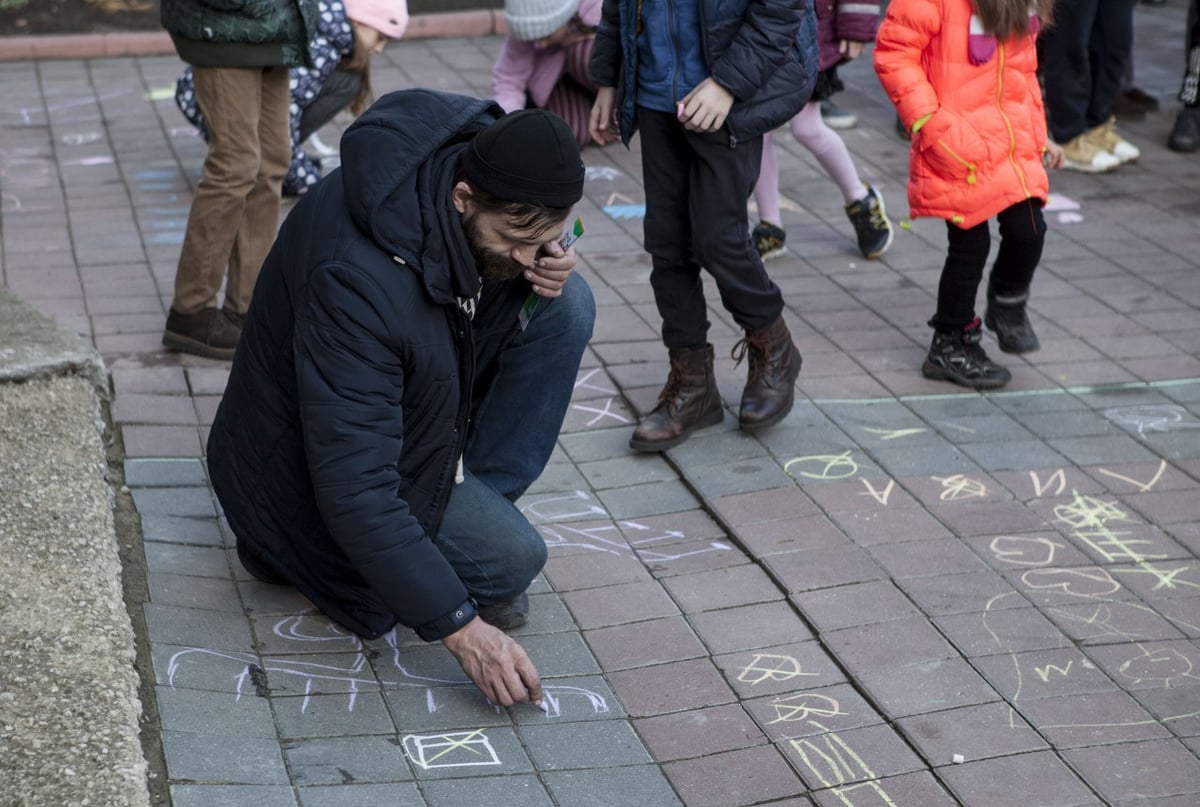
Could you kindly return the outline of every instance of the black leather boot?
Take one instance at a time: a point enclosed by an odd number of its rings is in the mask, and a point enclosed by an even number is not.
[[[629,445],[638,452],[661,452],[681,443],[695,430],[720,423],[723,418],[721,402],[713,373],[713,347],[708,345],[700,349],[669,350],[670,368],[668,379],[659,396],[657,405],[636,428]]]
[[[936,380],[946,380],[974,389],[995,389],[1003,386],[1011,380],[1011,373],[1005,368],[996,364],[990,360],[981,346],[982,337],[979,318],[962,328],[942,328],[935,325],[935,332],[929,352],[921,368],[924,377]]]
[[[1026,312],[1026,305],[1029,295],[1027,290],[1015,294],[997,295],[989,285],[984,323],[988,329],[996,333],[1000,349],[1005,353],[1021,354],[1039,350],[1040,342],[1033,329]]]
[[[747,356],[749,360],[748,378],[742,396],[739,414],[739,425],[742,430],[752,432],[774,425],[789,413],[794,403],[795,381],[801,371],[802,357],[791,337],[782,315],[770,325],[762,329],[746,332],[746,336],[735,345],[731,356],[738,365]]]

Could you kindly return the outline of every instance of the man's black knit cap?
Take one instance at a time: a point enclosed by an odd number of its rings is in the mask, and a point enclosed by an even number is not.
[[[585,170],[575,138],[567,124],[554,113],[538,109],[527,109],[506,114],[489,125],[469,143],[462,156],[463,173],[471,184],[502,200],[563,208],[573,206],[582,196]]]

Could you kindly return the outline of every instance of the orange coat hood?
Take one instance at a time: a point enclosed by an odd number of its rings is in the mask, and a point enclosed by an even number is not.
[[[873,59],[878,77],[906,128],[931,115],[913,136],[910,157],[908,192],[911,215],[942,218],[964,228],[973,227],[1012,205],[1031,198],[1046,200],[1049,182],[1042,161],[1047,132],[1041,92],[1036,74],[1035,33],[997,43],[991,57],[976,65],[969,55],[972,8],[969,0],[892,0],[879,30]]]

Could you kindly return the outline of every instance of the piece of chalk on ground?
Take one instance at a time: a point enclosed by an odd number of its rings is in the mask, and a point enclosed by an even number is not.
[[[955,764],[961,764],[965,762],[965,757],[961,754],[952,754],[952,762]]]

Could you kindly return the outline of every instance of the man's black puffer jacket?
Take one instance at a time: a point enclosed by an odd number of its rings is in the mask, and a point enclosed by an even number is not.
[[[480,291],[480,281],[449,193],[462,145],[503,112],[492,102],[413,89],[382,96],[342,137],[342,167],[314,186],[289,215],[263,268],[208,444],[208,461],[214,486],[233,532],[261,559],[291,582],[331,618],[361,635],[375,638],[399,621],[431,640],[453,632],[474,614],[466,589],[432,542],[454,481],[468,416],[473,357],[470,323],[460,306]],[[519,305],[526,290],[514,284],[490,284],[482,304]],[[495,285],[505,286],[501,300],[487,300]]]

